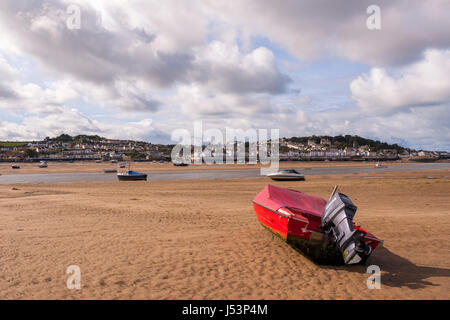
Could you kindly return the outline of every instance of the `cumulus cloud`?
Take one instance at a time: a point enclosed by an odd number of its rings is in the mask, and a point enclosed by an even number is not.
[[[70,81],[70,85],[79,95],[83,99],[87,102],[103,107],[112,111],[119,110],[133,112],[139,112],[144,113],[157,111],[162,106],[162,102],[158,101],[146,88],[147,88],[146,84],[139,81],[132,82],[124,80],[118,80],[112,85],[94,85],[84,82]]]
[[[66,74],[96,83],[104,83],[113,82],[117,77],[126,76],[130,74],[145,76],[148,80],[157,85],[163,85],[172,81],[171,77],[180,76],[185,71],[190,59],[187,55],[179,54],[172,55],[167,53],[154,51],[148,40],[143,38],[143,30],[131,30],[125,27],[114,31],[106,29],[98,18],[99,12],[86,5],[81,8],[82,20],[82,28],[73,30],[67,27],[66,22],[69,16],[66,12],[67,4],[54,0],[41,3],[25,1],[5,1],[1,2],[2,10],[2,23],[4,27],[8,26],[16,46],[24,52],[32,55],[45,65],[60,73]]]
[[[198,67],[197,79],[202,80],[209,86],[216,88],[223,92],[234,93],[243,93],[262,92],[276,94],[285,92],[287,84],[291,81],[288,76],[281,74],[276,65],[273,53],[265,47],[259,47],[255,49],[247,54],[243,54],[237,45],[230,45],[224,42],[217,41],[213,41],[204,49],[199,51],[196,56]]]
[[[169,142],[169,136],[155,127],[151,119],[144,119],[139,121],[114,123],[97,121],[89,118],[77,110],[64,107],[59,112],[43,116],[37,116],[25,117],[21,123],[17,123],[6,121],[0,121],[0,138],[8,140],[19,140],[23,141],[40,140],[47,136],[54,137],[64,133],[72,135],[85,134],[96,134],[105,136],[109,138],[126,139],[133,139],[157,142],[158,141]]]
[[[267,37],[285,48],[292,54],[303,59],[315,59],[326,56],[338,56],[374,65],[391,65],[408,63],[418,58],[426,47],[445,48],[450,46],[450,38],[447,31],[450,27],[450,3],[445,0],[400,0],[396,1],[380,0],[375,3],[381,8],[381,30],[371,31],[366,26],[367,15],[366,10],[374,2],[369,0],[352,0],[344,1],[322,0],[315,1],[303,0],[282,1],[270,0],[266,1],[248,0],[239,2],[219,1],[212,1],[211,5],[222,19],[239,26],[248,35],[256,34]]]
[[[175,93],[169,100],[169,102],[179,107],[182,113],[191,119],[201,119],[214,117],[219,119],[226,118],[250,117],[256,114],[267,114],[275,112],[274,106],[271,101],[271,96],[266,94],[256,94],[238,95],[230,93],[223,93],[219,91],[211,89],[209,87],[193,84],[188,86],[180,86]]]
[[[273,55],[267,48],[259,48],[247,55],[243,55],[237,46],[228,49],[224,43],[207,44],[204,38],[198,39],[207,32],[207,18],[198,7],[187,13],[174,8],[174,2],[161,6],[156,14],[148,12],[142,2],[134,7],[122,6],[123,12],[118,14],[117,1],[108,7],[96,8],[81,1],[82,25],[79,30],[72,30],[66,27],[67,14],[66,9],[67,4],[61,1],[47,1],[40,6],[36,3],[17,0],[1,2],[1,24],[11,32],[10,38],[20,50],[35,57],[45,66],[60,74],[102,85],[110,84],[114,86],[116,81],[127,81],[132,83],[138,79],[148,82],[147,90],[169,87],[177,82],[209,81],[224,90],[240,92],[253,91],[276,93],[284,91],[289,79],[275,67]],[[100,23],[99,15],[108,17],[113,14],[121,17],[113,23]],[[140,21],[142,25],[136,25],[136,21]],[[185,45],[174,45],[179,42]],[[184,5],[177,2],[177,6]],[[185,32],[188,25],[189,32]],[[203,21],[200,25],[197,20]]]
[[[20,110],[32,113],[58,113],[62,104],[79,96],[65,81],[57,81],[49,84],[44,88],[33,83],[22,83],[19,71],[8,64],[7,61],[0,56],[0,108],[10,109],[18,111]]]
[[[391,76],[385,68],[373,68],[370,73],[361,76],[351,82],[350,87],[353,97],[364,111],[378,113],[388,113],[417,106],[431,106],[445,103],[450,101],[450,50],[429,50],[425,52],[423,59],[416,63],[406,66],[398,71],[399,77]]]

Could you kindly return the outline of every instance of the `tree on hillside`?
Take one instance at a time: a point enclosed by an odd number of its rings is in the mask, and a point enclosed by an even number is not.
[[[39,153],[34,149],[25,149],[23,154],[24,158],[34,158],[38,157]]]
[[[53,140],[57,142],[72,142],[73,140],[73,139],[70,135],[66,134],[61,134],[61,135],[51,140]]]

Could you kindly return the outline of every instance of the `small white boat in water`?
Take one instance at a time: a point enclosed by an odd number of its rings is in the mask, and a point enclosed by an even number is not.
[[[387,166],[383,165],[379,162],[378,161],[374,167],[375,168],[387,168]]]
[[[281,171],[274,173],[269,174],[266,176],[272,179],[272,180],[281,181],[300,181],[305,180],[305,178],[303,174],[294,169],[282,169]]]
[[[41,161],[39,164],[39,168],[47,168],[48,166],[47,162],[45,161]]]

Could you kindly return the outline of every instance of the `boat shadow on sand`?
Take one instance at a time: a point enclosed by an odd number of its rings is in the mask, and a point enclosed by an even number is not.
[[[376,265],[380,267],[381,271],[381,284],[391,287],[407,287],[411,289],[420,289],[429,286],[440,286],[427,280],[427,279],[435,277],[450,277],[450,269],[448,268],[416,265],[407,259],[396,254],[384,247],[378,247],[373,253],[364,265],[346,266],[321,266],[327,269],[344,270],[351,272],[366,273],[366,270],[369,265]]]

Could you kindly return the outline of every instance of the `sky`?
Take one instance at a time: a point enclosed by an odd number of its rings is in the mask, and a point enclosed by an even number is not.
[[[62,134],[96,134],[110,138],[143,140],[155,143],[173,143],[171,136],[175,129],[187,129],[192,132],[195,121],[202,121],[204,129],[280,129],[280,137],[351,134],[389,142],[416,149],[450,150],[450,0],[344,0],[264,0],[229,1],[225,0],[156,1],[142,0],[119,1],[57,0],[40,1],[24,0],[1,0],[0,8],[0,140],[37,140]],[[376,18],[379,28],[369,28],[367,22]],[[367,8],[375,4],[379,9],[379,16]]]

